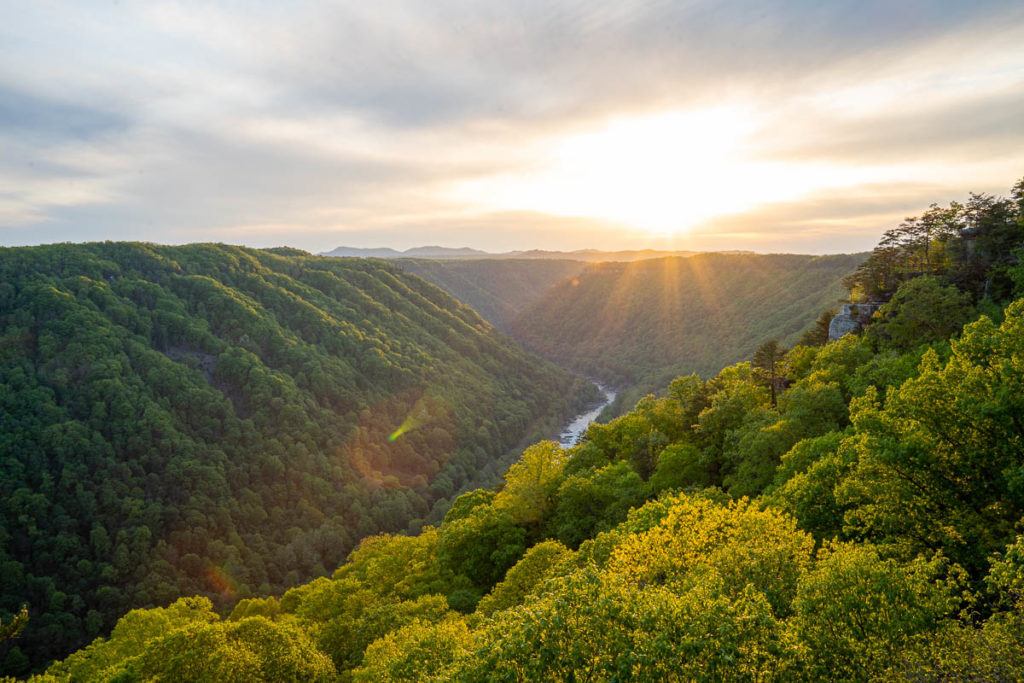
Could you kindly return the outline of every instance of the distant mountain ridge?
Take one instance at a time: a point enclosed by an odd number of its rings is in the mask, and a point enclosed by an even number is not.
[[[564,251],[534,249],[503,252],[488,252],[467,247],[456,248],[435,246],[414,247],[403,251],[385,247],[379,248],[359,248],[340,246],[330,251],[322,252],[322,256],[392,259],[426,258],[435,259],[525,259],[548,260],[572,260],[586,262],[600,262],[611,261],[626,262],[674,256],[691,256],[702,252],[683,250],[659,250],[649,249],[610,251],[587,249]],[[717,253],[737,254],[750,252],[730,251]]]
[[[505,324],[510,335],[530,349],[580,373],[607,381],[623,389],[621,405],[629,406],[646,392],[656,390],[678,375],[695,372],[707,378],[728,365],[749,357],[763,340],[775,338],[785,345],[793,344],[823,310],[835,304],[846,293],[841,280],[854,271],[865,258],[864,254],[817,256],[782,254],[701,254],[690,257],[589,265],[575,276],[557,282]]]
[[[386,247],[378,248],[360,248],[340,246],[330,251],[322,253],[324,256],[370,258],[392,259],[403,258],[448,258],[485,257],[492,256],[486,252],[466,247],[454,248],[435,246],[428,246],[416,247],[401,251]]]

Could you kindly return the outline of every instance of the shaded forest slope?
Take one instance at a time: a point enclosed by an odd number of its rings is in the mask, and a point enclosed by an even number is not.
[[[512,322],[524,309],[538,301],[555,285],[579,274],[587,265],[582,261],[559,259],[489,259],[455,260],[401,259],[394,262],[396,266],[421,277],[443,289],[471,307],[498,328],[508,332]]]
[[[123,611],[197,592],[225,603],[246,595],[276,591],[335,568],[365,534],[417,526],[463,487],[504,470],[503,456],[525,440],[555,432],[581,386],[566,373],[520,349],[443,291],[384,262],[316,257],[294,250],[255,250],[221,245],[159,246],[132,242],[0,249],[0,613],[14,613],[27,601],[32,617],[20,649],[36,665],[108,630]]]

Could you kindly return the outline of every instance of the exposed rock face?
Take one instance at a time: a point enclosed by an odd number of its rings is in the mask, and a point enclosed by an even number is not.
[[[874,313],[880,307],[881,303],[847,303],[842,305],[837,315],[832,318],[829,327],[829,340],[836,340],[850,333],[859,331],[867,324]]]

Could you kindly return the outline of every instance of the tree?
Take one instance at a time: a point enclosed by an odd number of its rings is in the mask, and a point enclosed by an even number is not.
[[[825,344],[829,341],[829,332],[832,318],[836,315],[838,309],[830,308],[821,312],[815,322],[799,339],[798,344],[805,346],[821,346]]]
[[[412,600],[403,600],[389,594],[389,586],[364,585],[352,577],[337,580],[319,579],[289,591],[282,597],[281,604],[286,619],[297,619],[313,637],[318,649],[330,657],[338,672],[347,672],[359,665],[366,649],[373,641],[400,627],[418,620],[432,622],[440,621],[451,614],[446,597],[438,595],[425,595]]]
[[[994,556],[991,569],[985,580],[988,588],[996,594],[999,604],[1005,608],[1015,609],[1019,611],[1024,610],[1024,535],[1018,535],[1013,542],[1008,545],[1003,553]]]
[[[832,544],[821,549],[815,568],[800,580],[794,603],[795,615],[791,628],[804,647],[803,652],[811,679],[867,680],[882,673],[912,636],[933,630],[957,603],[950,591],[950,585],[939,580],[940,565],[919,559],[905,565],[881,558],[876,550],[866,545]]]
[[[873,386],[851,404],[851,418],[858,433],[856,466],[838,489],[840,503],[852,506],[846,521],[876,542],[908,557],[920,552],[941,551],[979,577],[990,554],[1004,547],[1013,537],[1014,526],[1024,514],[1024,456],[1019,446],[1024,422],[1024,300],[1007,307],[1004,322],[998,327],[985,317],[965,327],[961,339],[952,343],[952,356],[944,365],[932,350],[924,355],[918,375],[888,394],[883,406]]]
[[[1024,618],[1018,613],[993,615],[978,627],[950,620],[937,631],[908,644],[889,668],[879,678],[886,680],[902,680],[939,683],[947,681],[1016,681],[1024,669]]]
[[[588,430],[587,445],[601,453],[607,461],[626,460],[641,477],[646,479],[653,470],[658,453],[667,443],[667,436],[657,427],[656,422],[661,422],[657,415],[659,406],[665,401],[659,401],[652,396],[646,396],[637,404],[636,409],[606,424],[593,424]]]
[[[438,559],[443,567],[454,574],[464,575],[479,589],[487,591],[504,577],[505,573],[526,551],[526,531],[517,525],[508,511],[490,506],[475,508],[467,517],[441,527],[439,536]]]
[[[218,618],[209,599],[194,597],[179,599],[167,607],[132,610],[119,619],[108,639],[98,639],[87,647],[73,654],[65,660],[51,666],[46,673],[62,679],[79,680],[102,680],[130,665],[146,652],[149,644],[162,637],[194,624],[205,624],[215,622]]]
[[[476,644],[475,634],[468,628],[464,619],[455,615],[440,622],[434,623],[417,620],[396,630],[373,642],[367,649],[361,666],[352,672],[352,681],[371,683],[378,681],[407,681],[411,683],[451,680],[454,667],[473,652]]]
[[[566,458],[565,451],[555,441],[543,441],[531,446],[524,451],[519,461],[512,465],[505,474],[505,484],[494,500],[494,508],[507,512],[516,523],[527,525],[537,525],[543,520],[550,505],[555,486],[565,466]]]
[[[1006,267],[1013,263],[1015,250],[1024,243],[1024,229],[1019,221],[1018,204],[1012,199],[998,198],[991,195],[972,193],[964,209],[964,228],[959,251],[949,278],[961,289],[971,293],[978,299],[987,298],[1002,302],[1012,291]]]
[[[426,527],[415,536],[389,535],[374,536],[363,540],[344,565],[334,572],[333,578],[337,580],[354,579],[363,585],[374,587],[381,596],[393,596],[403,599],[413,599],[430,594],[445,594],[458,584],[455,575],[439,562],[437,558],[440,534],[436,528]]]
[[[124,671],[148,680],[193,680],[242,681],[263,680],[288,681],[331,681],[336,679],[336,673],[330,659],[316,648],[308,634],[292,621],[271,621],[263,617],[253,617],[234,622],[192,623],[151,641],[136,662],[127,662]]]
[[[660,454],[656,468],[649,481],[650,490],[655,494],[668,490],[681,489],[693,487],[702,488],[710,484],[710,478],[707,471],[707,465],[700,450],[691,444],[685,443],[676,443],[668,446]]]
[[[678,403],[682,412],[681,419],[683,426],[689,429],[694,426],[700,413],[707,406],[707,392],[705,383],[696,373],[677,377],[669,384],[668,393],[669,397]]]
[[[777,394],[781,387],[784,376],[781,365],[785,355],[785,349],[775,340],[769,340],[761,345],[755,352],[752,359],[752,366],[756,369],[761,380],[770,390],[772,408],[777,406]]]
[[[600,531],[609,529],[625,519],[630,508],[641,503],[645,492],[644,482],[628,463],[621,461],[593,471],[580,473],[567,477],[560,485],[555,496],[556,503],[547,522],[548,533],[570,547],[575,548],[584,540],[591,537]]]
[[[626,415],[591,429],[586,442],[565,452],[549,441],[526,450],[498,490],[458,495],[438,528],[426,526],[417,535],[369,535],[332,575],[291,589],[281,598],[243,598],[225,620],[205,597],[127,613],[109,635],[50,668],[45,680],[215,679],[220,680],[821,680],[1015,680],[1024,665],[1024,334],[1024,299],[981,318],[954,337],[918,344],[922,337],[960,331],[921,332],[920,301],[944,313],[963,225],[999,232],[1009,224],[1001,202],[978,201],[947,213],[934,207],[886,236],[898,289],[880,325],[894,325],[883,344],[864,335],[786,352],[774,402],[767,363],[731,365],[706,382],[693,375],[676,379],[663,398],[647,395]],[[179,385],[158,357],[151,366],[138,339],[115,353],[91,352],[117,340],[91,313],[62,308],[80,300],[111,306],[102,262],[96,276],[75,278],[46,295],[42,310],[67,331],[39,333],[32,343],[49,353],[68,335],[82,334],[58,363],[6,367],[0,353],[0,410],[38,446],[9,461],[0,488],[0,588],[6,596],[25,591],[52,611],[28,627],[59,638],[63,628],[103,632],[99,609],[77,616],[83,601],[66,585],[31,573],[10,550],[31,547],[38,565],[66,565],[85,576],[109,577],[95,590],[97,603],[112,611],[129,602],[113,579],[138,574],[138,600],[176,593],[175,570],[202,588],[213,581],[224,602],[301,578],[289,565],[325,574],[324,558],[380,524],[403,528],[403,518],[428,514],[419,493],[431,487],[431,467],[444,467],[446,496],[457,490],[483,455],[460,448],[442,465],[421,459],[421,447],[450,446],[437,424],[465,414],[459,403],[432,406],[423,428],[408,428],[381,451],[373,439],[413,416],[421,390],[352,409],[357,460],[330,460],[375,480],[374,487],[312,485],[290,469],[318,457],[317,415],[298,409],[304,383],[320,376],[316,361],[298,373],[281,373],[257,341],[223,354],[222,380],[247,387],[245,411],[265,411],[283,426],[276,439],[261,440],[249,420],[229,420],[235,402],[201,402],[205,380]],[[179,275],[231,333],[271,339],[276,319],[257,324],[260,297],[238,284],[259,279],[246,269],[229,282]],[[139,415],[129,387],[116,382],[128,365],[151,369],[145,381],[175,385],[169,400],[203,404],[178,436],[160,401]],[[204,430],[251,443],[259,461],[256,472],[226,468],[238,452],[206,449],[191,436]],[[152,531],[169,509],[147,495],[167,471],[179,487],[180,523],[167,539]],[[319,329],[320,315],[283,297],[279,316],[299,315],[299,337],[334,339],[339,331]],[[530,413],[495,403],[495,422],[462,421],[469,434],[498,439],[499,420],[528,421]],[[112,468],[94,450],[88,424],[103,432],[97,443],[123,443],[135,458]],[[132,295],[150,303],[117,314],[143,330],[147,311],[165,310],[141,284]],[[194,497],[215,501],[241,472],[249,475],[231,506],[187,506]],[[1012,262],[1005,258],[970,276],[993,292]],[[40,427],[39,410],[24,410],[24,397],[36,395],[62,418]],[[373,373],[387,373],[393,354],[356,345],[353,357],[374,356]],[[79,405],[70,377],[96,371],[101,376]],[[137,431],[163,429],[171,441],[154,454]],[[386,291],[404,284],[396,279],[363,287],[413,315]],[[282,558],[246,573],[248,547]],[[100,491],[78,486],[97,465],[108,475]],[[10,670],[31,670],[20,649],[12,648],[3,664]],[[269,541],[238,521],[245,518],[282,531]],[[346,529],[319,496],[343,499]],[[0,288],[1,307],[36,285]],[[115,521],[89,513],[105,505],[120,513]],[[2,340],[20,348],[23,333],[4,330]],[[280,341],[276,353],[289,357],[302,345]],[[236,257],[256,270],[262,261],[242,251]],[[256,479],[273,483],[269,506]],[[405,486],[401,474],[408,466],[421,472]],[[140,567],[154,543],[159,561]],[[48,390],[32,383],[42,377],[57,378]],[[49,404],[46,391],[71,392]],[[206,298],[224,288],[245,294]],[[12,442],[0,429],[0,452]]]
[[[696,444],[703,450],[712,484],[720,484],[727,471],[723,458],[730,435],[745,423],[762,419],[763,412],[769,408],[770,398],[764,387],[755,382],[755,375],[749,363],[741,363],[724,369],[713,379],[708,382],[708,405],[700,413],[694,435]]]
[[[852,445],[843,443],[843,433],[835,432],[823,436],[801,440],[781,458],[781,463],[775,474],[775,481],[763,497],[766,502],[792,515],[797,521],[800,528],[812,534],[816,539],[825,540],[839,536],[842,531],[844,514],[847,508],[836,501],[836,489],[849,473],[857,459]]]
[[[6,670],[17,675],[26,674],[31,664],[19,647],[12,647],[10,642],[17,638],[23,631],[29,620],[29,614],[27,606],[23,606],[20,610],[5,622],[0,621],[0,670]]]
[[[917,277],[901,285],[890,301],[881,307],[876,315],[877,319],[867,329],[867,336],[881,349],[908,350],[929,342],[947,339],[961,328],[970,318],[973,311],[969,294],[961,293],[955,286],[943,286],[936,277]]]
[[[1011,293],[1011,280],[1007,271],[1015,262],[1014,252],[1024,241],[1024,226],[1021,221],[1022,212],[1019,183],[1012,189],[1010,199],[972,193],[966,203],[953,202],[947,207],[933,205],[919,217],[908,218],[901,225],[886,232],[869,257],[846,282],[854,300],[864,297],[883,300],[897,290],[901,284],[923,275],[935,276],[972,295],[975,300],[989,298],[1003,303]]]
[[[476,508],[485,505],[490,505],[495,496],[495,491],[488,489],[474,489],[458,496],[447,511],[443,520],[445,524],[451,523],[467,516]]]
[[[518,347],[438,288],[387,263],[325,258],[293,250],[262,250],[213,244],[170,247],[136,242],[0,248],[0,574],[0,617],[27,603],[33,616],[17,646],[35,669],[109,631],[119,617],[138,605],[167,604],[180,595],[205,594],[226,614],[237,599],[276,593],[339,566],[360,538],[419,527],[455,492],[488,475],[512,448],[553,431],[551,424],[572,413],[585,382]]]
[[[668,512],[652,529],[627,536],[614,548],[608,563],[608,571],[620,574],[628,583],[638,586],[652,584],[682,589],[697,575],[712,572],[722,581],[718,589],[735,599],[749,587],[764,595],[777,616],[788,615],[799,577],[807,570],[814,543],[809,535],[797,529],[794,521],[773,509],[759,510],[746,499],[723,506],[701,497],[680,494],[667,499]]]
[[[528,550],[521,560],[508,571],[503,581],[496,585],[492,591],[480,601],[477,609],[480,614],[487,615],[522,604],[527,598],[535,593],[546,580],[569,570],[575,554],[558,541],[545,541],[535,545]]]
[[[607,680],[760,680],[772,677],[779,665],[778,655],[785,651],[781,628],[764,596],[749,588],[733,598],[723,593],[713,575],[696,577],[691,586],[677,593],[660,585],[638,586],[620,576],[586,567],[555,583],[550,592],[530,600],[524,607],[499,613],[482,629],[476,650],[452,673],[453,680],[541,680],[550,681]]]

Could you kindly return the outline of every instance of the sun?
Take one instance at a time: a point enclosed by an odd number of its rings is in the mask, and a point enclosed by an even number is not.
[[[743,208],[750,201],[737,197],[736,169],[742,162],[743,145],[757,123],[741,109],[721,107],[696,111],[674,111],[612,119],[599,126],[547,139],[538,144],[538,161],[534,172],[497,175],[461,183],[455,190],[459,199],[498,210],[526,210],[564,216],[588,217],[623,225],[655,235],[675,235],[719,213]]]
[[[570,136],[556,147],[556,162],[535,187],[534,199],[547,211],[558,214],[590,215],[656,234],[674,234],[682,231],[726,208],[733,198],[726,179],[747,131],[747,122],[738,113],[724,109],[699,112],[672,112],[613,121],[598,130]]]
[[[673,110],[612,118],[598,125],[546,137],[527,146],[521,154],[530,158],[515,172],[478,177],[456,183],[449,196],[471,210],[533,212],[557,216],[592,219],[656,238],[673,238],[723,216],[740,215],[773,203],[797,201],[821,190],[844,187],[891,175],[892,169],[840,165],[822,160],[768,156],[764,150],[772,140],[770,118],[751,106],[726,105],[701,109]]]

